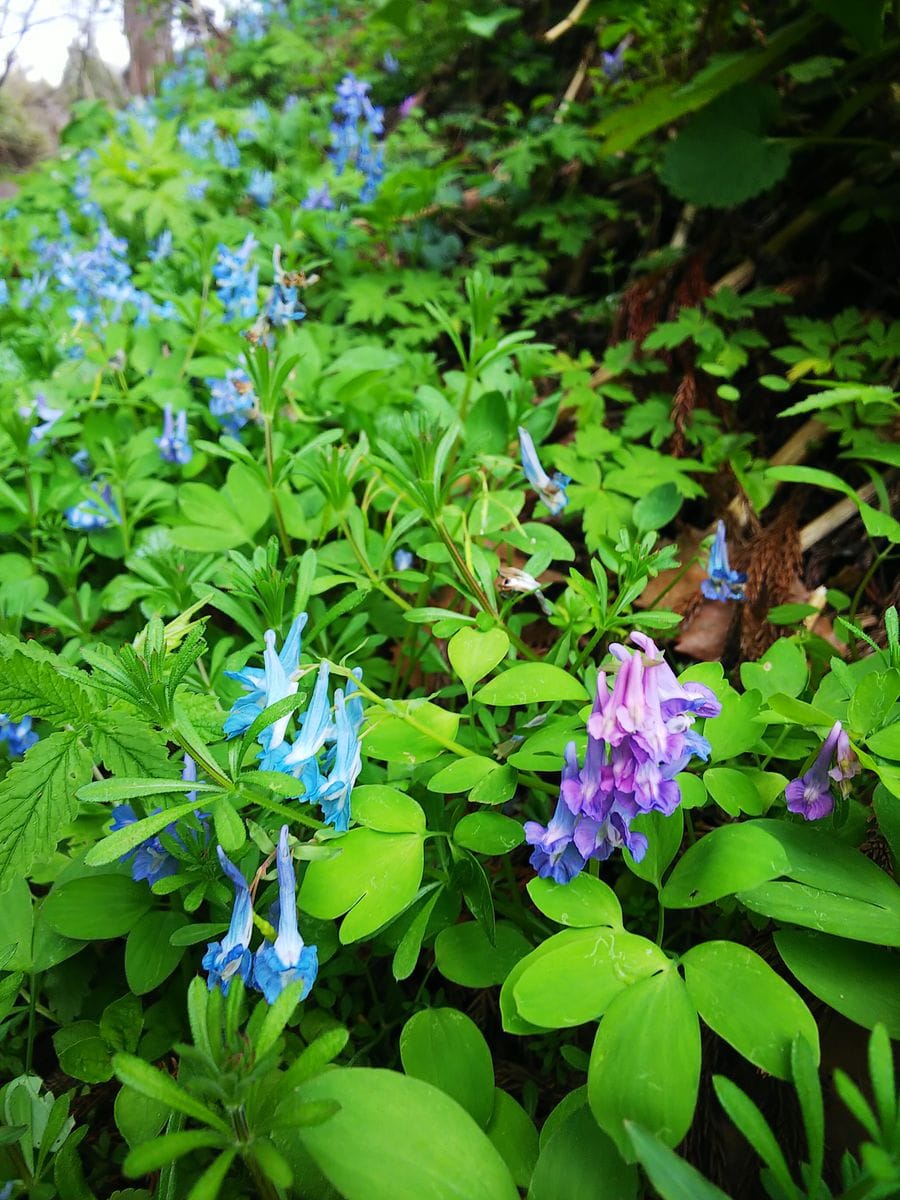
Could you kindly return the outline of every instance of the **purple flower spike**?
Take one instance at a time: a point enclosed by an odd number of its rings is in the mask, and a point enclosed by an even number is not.
[[[830,814],[834,807],[834,797],[831,787],[831,780],[837,781],[844,796],[848,793],[847,781],[859,772],[860,766],[840,721],[836,721],[826,738],[813,764],[801,777],[793,779],[786,787],[785,792],[788,810],[803,816],[807,820],[818,820]],[[838,759],[836,766],[829,769],[834,753]]]

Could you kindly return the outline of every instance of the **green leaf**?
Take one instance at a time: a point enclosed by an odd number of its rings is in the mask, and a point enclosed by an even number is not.
[[[523,1107],[505,1091],[495,1087],[492,1114],[486,1129],[487,1135],[504,1160],[517,1187],[528,1188],[539,1152],[539,1138],[533,1122]]]
[[[424,864],[423,839],[420,834],[388,834],[365,828],[356,828],[338,838],[329,840],[329,847],[342,850],[338,856],[329,860],[309,862],[301,888],[299,902],[302,910],[319,919],[332,919],[347,912],[340,929],[340,942],[347,944],[366,937],[401,913],[414,899],[420,885]]]
[[[852,730],[866,736],[881,728],[897,699],[900,692],[900,672],[895,668],[890,670],[874,672],[855,684],[850,699],[847,716]]]
[[[148,776],[158,780],[177,775],[180,782],[180,768],[170,761],[164,736],[149,728],[146,722],[131,714],[115,710],[94,715],[91,720],[92,745],[96,757],[113,776]]]
[[[76,878],[54,886],[44,901],[42,909],[43,916],[50,928],[64,936],[84,940],[97,940],[123,936],[145,914],[153,902],[152,894],[144,883],[137,883],[127,874],[103,874],[97,873]]]
[[[355,821],[368,828],[387,833],[424,833],[426,825],[424,812],[418,803],[405,793],[384,785],[362,785],[353,790],[353,813]]]
[[[188,925],[187,919],[179,912],[169,911],[151,911],[144,914],[128,932],[125,948],[125,972],[129,986],[136,995],[145,995],[165,981],[173,972],[184,955],[185,946],[171,943],[172,936]]]
[[[481,1033],[470,1018],[452,1007],[421,1010],[407,1021],[400,1034],[400,1057],[406,1074],[433,1084],[455,1100],[483,1129],[487,1126],[493,1110],[494,1098],[494,1074],[491,1053]]]
[[[463,24],[467,31],[480,38],[487,39],[493,37],[501,25],[511,20],[520,18],[520,11],[516,8],[504,6],[498,8],[486,15],[477,14],[467,10],[463,14]]]
[[[655,487],[638,499],[633,510],[635,524],[639,531],[660,530],[675,518],[685,499],[672,482],[668,482]]]
[[[500,813],[490,812],[477,812],[466,815],[458,822],[453,831],[453,839],[459,845],[482,854],[497,855],[509,852],[524,841],[524,830],[521,823]]]
[[[219,1115],[198,1099],[187,1092],[167,1074],[157,1070],[145,1061],[132,1055],[120,1053],[114,1056],[113,1065],[116,1075],[123,1084],[173,1110],[184,1114],[219,1131],[230,1140],[232,1136],[231,1128]]]
[[[674,141],[670,142],[664,151],[660,173],[663,182],[679,199],[701,206],[728,209],[769,189],[785,175],[790,165],[790,152],[783,143],[770,141],[764,136],[777,108],[777,94],[773,88],[747,84],[724,93],[686,124]]]
[[[584,703],[586,699],[585,687],[576,679],[560,668],[547,663],[524,663],[512,667],[493,679],[476,693],[475,700],[493,706],[523,705],[566,700],[574,700]]]
[[[194,1185],[188,1195],[186,1200],[216,1200],[237,1152],[233,1149],[226,1149],[219,1156],[207,1169]]]
[[[662,1200],[732,1200],[727,1195],[655,1136],[633,1121],[625,1121],[625,1128],[630,1138],[637,1158]]]
[[[87,1083],[102,1083],[112,1078],[113,1070],[110,1048],[101,1036],[99,1026],[94,1021],[78,1021],[59,1029],[53,1035],[54,1048],[62,1070],[73,1077]]]
[[[707,769],[703,774],[703,781],[708,793],[719,806],[731,816],[737,816],[741,813],[757,816],[762,816],[767,806],[752,777],[741,769],[729,767],[716,767]]]
[[[659,947],[647,939],[624,931],[605,928],[584,928],[556,933],[518,965],[512,993],[519,1016],[531,1024],[545,1028],[573,1027],[601,1016],[620,993],[636,982],[668,967],[669,960]]]
[[[447,650],[451,666],[462,681],[468,692],[472,691],[472,686],[487,674],[502,661],[509,649],[509,638],[505,631],[497,628],[482,632],[467,626],[455,633],[448,643]]]
[[[137,998],[129,993],[105,1007],[100,1020],[100,1034],[111,1050],[120,1050],[128,1052],[135,1052],[144,1022],[141,1003]]]
[[[774,693],[782,693],[795,698],[804,690],[808,679],[809,670],[805,653],[795,640],[779,637],[757,662],[746,662],[741,665],[740,672],[741,682],[746,690],[756,689],[766,701]]]
[[[459,716],[427,701],[426,700],[394,701],[390,712],[381,709],[372,713],[365,743],[367,756],[393,763],[412,764],[429,761],[439,755],[446,747],[446,741],[454,739],[459,725]]]
[[[518,772],[514,766],[508,765],[501,765],[494,771],[486,773],[480,781],[473,786],[469,796],[469,802],[485,805],[497,805],[505,803],[512,798],[518,785]]]
[[[801,1194],[794,1184],[782,1152],[768,1122],[753,1101],[731,1081],[717,1074],[712,1080],[717,1097],[733,1123],[750,1143],[766,1164],[780,1186],[782,1196],[799,1200]]]
[[[64,660],[51,655],[35,657],[34,653],[14,652],[2,657],[2,669],[0,673],[0,709],[17,721],[26,715],[47,720],[55,725],[71,724],[81,726],[91,721],[97,706],[94,692],[77,679],[77,672]]]
[[[304,1086],[299,1093],[302,1101],[335,1100],[341,1109],[323,1124],[299,1129],[296,1133],[325,1176],[346,1200],[423,1200],[428,1196],[449,1200],[518,1200],[518,1192],[503,1159],[472,1118],[452,1099],[428,1083],[383,1069],[346,1068],[325,1073]]]
[[[762,828],[759,821],[718,827],[691,846],[679,861],[660,893],[660,902],[668,908],[688,908],[697,907],[747,888],[752,888],[787,872],[789,867],[788,853],[767,829]]]
[[[123,1165],[123,1171],[126,1176],[133,1178],[157,1171],[164,1165],[197,1149],[222,1146],[222,1136],[209,1130],[189,1130],[164,1135],[134,1149],[128,1154]]]
[[[700,1069],[699,1021],[677,970],[670,969],[636,983],[619,994],[605,1014],[596,1035],[588,1073],[588,1096],[591,1109],[599,1125],[615,1142],[626,1159],[634,1155],[623,1121],[637,1121],[671,1147],[677,1145],[690,1127],[697,1098]]]
[[[893,760],[900,760],[900,720],[888,727],[868,736],[865,743],[872,752]]]
[[[450,794],[471,791],[493,772],[503,769],[497,761],[480,755],[470,755],[456,760],[435,773],[427,783],[428,790],[438,794]]]
[[[154,1101],[123,1085],[119,1090],[115,1100],[114,1111],[116,1126],[131,1148],[155,1138],[166,1122],[170,1114],[169,1108]]]
[[[621,1200],[636,1200],[639,1183],[636,1169],[625,1162],[611,1139],[599,1128],[587,1104],[583,1102],[574,1105],[553,1127],[549,1137],[545,1137],[550,1118],[542,1131],[540,1152],[528,1193],[528,1200],[573,1200],[591,1197]]]
[[[764,884],[750,890],[736,892],[737,899],[747,908],[775,920],[878,945],[900,946],[900,907],[889,910],[860,899],[810,887],[799,883],[779,881]]]
[[[442,930],[435,940],[435,960],[437,968],[445,978],[464,987],[485,988],[503,983],[514,966],[529,953],[531,945],[517,927],[509,922],[501,921],[495,925],[495,943],[490,942],[481,924],[476,921],[467,921]]]
[[[85,856],[84,862],[88,866],[101,866],[114,862],[149,838],[161,832],[169,825],[208,803],[210,798],[207,792],[196,800],[168,808],[114,831],[95,844]],[[181,785],[180,790],[186,790],[191,784]],[[86,789],[82,789],[80,795],[82,795]],[[205,789],[199,788],[202,793]]]
[[[529,881],[527,890],[533,902],[542,913],[559,924],[577,927],[610,926],[619,928],[622,924],[622,911],[618,898],[609,886],[599,879],[583,872],[565,885],[550,879],[536,877]]]
[[[636,862],[630,852],[624,851],[625,861],[633,874],[651,883],[658,889],[661,885],[662,878],[681,846],[684,829],[684,813],[679,808],[669,815],[656,812],[638,814],[630,828],[647,836],[649,844],[646,852],[640,862]]]
[[[718,717],[705,721],[704,733],[710,744],[712,762],[730,759],[753,748],[763,736],[765,726],[753,720],[759,712],[761,705],[759,694],[752,691],[741,695],[730,688],[719,694],[723,709]]]
[[[850,1020],[872,1030],[880,1021],[893,1039],[900,1039],[900,959],[895,952],[860,942],[809,931],[782,929],[774,934],[776,948],[787,966],[802,985],[818,998]]]
[[[14,764],[0,785],[0,892],[5,891],[17,877],[23,876],[37,859],[49,857],[55,848],[61,831],[77,814],[76,792],[91,777],[92,763],[75,730],[51,734],[30,748],[23,760]]]
[[[681,959],[688,995],[707,1025],[749,1061],[766,1072],[786,1080],[791,1079],[791,1047],[794,1039],[799,1033],[815,1050],[818,1059],[818,1030],[811,1013],[797,993],[761,958],[747,947],[729,941],[712,941],[693,946]]]

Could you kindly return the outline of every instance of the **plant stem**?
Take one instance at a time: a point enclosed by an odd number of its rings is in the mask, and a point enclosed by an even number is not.
[[[29,980],[29,1001],[28,1016],[27,1039],[25,1061],[25,1075],[31,1074],[33,1061],[33,1054],[36,1026],[37,997],[40,984],[40,973],[31,973]]]
[[[286,529],[279,496],[274,480],[274,458],[272,432],[272,417],[271,413],[264,413],[263,418],[265,451],[267,478],[279,540],[285,555],[290,558],[293,552],[291,541]]]

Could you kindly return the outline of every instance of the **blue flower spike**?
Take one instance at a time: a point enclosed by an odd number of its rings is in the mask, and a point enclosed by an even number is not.
[[[540,498],[554,516],[559,514],[568,504],[567,486],[571,482],[571,478],[559,472],[554,472],[553,476],[548,476],[541,464],[531,435],[522,426],[518,427],[521,463],[527,479]]]
[[[218,846],[216,851],[223,870],[234,886],[235,898],[228,930],[222,941],[209,943],[202,961],[202,968],[207,972],[209,991],[219,986],[226,995],[232,979],[239,974],[246,984],[250,977],[252,966],[252,956],[249,946],[253,929],[253,916],[252,901],[248,885],[244,877]]]
[[[708,600],[726,602],[730,600],[743,601],[745,597],[743,585],[747,582],[747,573],[731,570],[724,522],[719,519],[709,557],[708,568],[708,578],[701,582],[701,592]]]
[[[270,1005],[287,988],[298,981],[302,984],[300,999],[305,999],[312,987],[318,971],[317,947],[305,945],[298,929],[296,895],[296,881],[288,835],[288,825],[283,825],[280,832],[276,858],[279,893],[277,936],[273,944],[267,941],[256,951],[254,966],[254,982]]]

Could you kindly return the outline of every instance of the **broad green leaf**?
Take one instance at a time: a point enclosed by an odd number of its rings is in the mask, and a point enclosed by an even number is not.
[[[522,823],[500,813],[483,811],[466,815],[456,825],[453,832],[454,841],[462,847],[487,855],[497,855],[506,853],[522,843],[524,839],[524,831]]]
[[[539,1140],[537,1131],[532,1120],[522,1106],[504,1090],[495,1087],[492,1115],[486,1129],[487,1135],[504,1160],[517,1187],[525,1189],[529,1186],[539,1150]]]
[[[130,1053],[135,1051],[144,1025],[144,1018],[140,1000],[129,992],[119,999],[106,1006],[100,1018],[100,1034],[111,1050],[122,1050]]]
[[[762,656],[757,662],[746,662],[741,665],[740,672],[741,682],[746,690],[754,689],[760,692],[764,700],[778,692],[796,698],[807,684],[809,672],[806,656],[801,646],[793,639],[779,638]]]
[[[513,765],[498,765],[496,770],[486,773],[481,780],[472,787],[468,797],[470,802],[485,805],[497,805],[505,803],[514,796],[518,783],[518,772]]]
[[[53,1036],[53,1045],[62,1070],[73,1077],[87,1083],[99,1083],[108,1081],[113,1075],[111,1048],[101,1036],[99,1027],[95,1021],[78,1021],[58,1029]]]
[[[584,703],[587,699],[585,689],[581,682],[560,668],[548,663],[524,663],[512,667],[493,679],[476,693],[475,697],[479,702],[493,706],[525,705],[555,701],[572,700]]]
[[[347,944],[366,937],[401,913],[414,899],[421,881],[424,863],[423,839],[420,834],[388,834],[365,828],[358,828],[328,842],[331,848],[339,848],[341,852],[336,858],[309,863],[301,888],[299,900],[300,909],[319,919],[331,919],[347,913],[340,929],[340,942]]]
[[[24,875],[37,858],[48,858],[55,849],[59,833],[77,814],[76,792],[91,776],[92,762],[75,731],[55,732],[32,746],[21,761],[14,764],[0,785],[0,892],[5,891],[17,877]]]
[[[407,794],[394,788],[383,785],[364,785],[354,788],[352,800],[354,820],[362,826],[385,833],[424,833],[426,822],[421,806]]]
[[[814,1019],[802,999],[764,960],[747,947],[729,941],[710,941],[693,946],[681,959],[688,995],[707,1025],[754,1065],[784,1080],[791,1079],[791,1045],[796,1035],[801,1034],[818,1053],[818,1030]]]
[[[562,925],[578,927],[611,926],[618,928],[622,926],[622,911],[618,898],[609,886],[599,879],[584,872],[566,884],[560,884],[551,879],[536,877],[529,881],[527,890],[533,902],[539,910],[552,920]]]
[[[435,959],[437,968],[445,978],[464,987],[475,988],[486,988],[503,983],[514,966],[529,953],[531,946],[515,924],[504,921],[497,922],[495,929],[495,942],[491,944],[481,924],[476,921],[467,921],[440,931],[435,941]]]
[[[400,1034],[399,1050],[403,1067],[406,1074],[434,1085],[456,1100],[482,1128],[486,1127],[493,1111],[494,1095],[494,1074],[491,1053],[480,1031],[469,1017],[453,1008],[429,1008],[414,1014],[405,1024]]]
[[[475,684],[501,662],[509,648],[509,638],[505,631],[497,628],[482,632],[467,626],[455,633],[448,643],[447,652],[451,665],[469,692]]]
[[[686,851],[675,867],[660,893],[660,902],[668,908],[692,908],[708,903],[746,888],[751,888],[788,872],[789,864],[788,854],[778,841],[756,821],[739,824],[720,826],[704,836]]]
[[[631,828],[646,835],[649,844],[646,853],[640,862],[636,862],[631,854],[626,850],[623,856],[632,873],[660,888],[662,878],[681,846],[684,829],[684,815],[679,807],[670,815],[655,812],[638,814],[631,824]]]
[[[742,695],[731,689],[721,691],[722,710],[719,716],[705,722],[704,733],[710,743],[712,763],[730,759],[753,748],[764,734],[765,725],[754,720],[760,710],[761,702],[758,692],[751,691]]]
[[[136,883],[129,874],[97,874],[80,877],[55,885],[45,900],[42,909],[44,919],[53,930],[67,937],[90,940],[118,937],[128,933],[150,907],[154,898],[145,883]]]
[[[528,1200],[585,1200],[589,1198],[616,1200],[634,1200],[638,1195],[639,1180],[635,1167],[626,1163],[613,1142],[597,1124],[587,1104],[583,1099],[553,1123],[551,1136],[544,1137],[550,1119],[542,1130],[540,1151],[528,1193]]]
[[[169,1108],[123,1085],[119,1090],[114,1103],[114,1113],[116,1126],[131,1148],[154,1139],[163,1127],[170,1114]]]
[[[479,755],[472,755],[459,758],[439,770],[429,780],[427,786],[429,791],[439,794],[451,794],[471,791],[492,773],[502,769],[498,761]]]
[[[893,760],[900,760],[900,720],[886,728],[869,735],[866,740],[867,747],[874,753]]]
[[[446,742],[455,738],[459,723],[459,716],[426,700],[394,701],[390,712],[380,709],[370,715],[370,724],[365,741],[367,756],[393,763],[413,764],[430,761],[446,749]]]
[[[567,931],[554,935],[520,964],[512,991],[518,1014],[529,1023],[546,1028],[564,1028],[578,1025],[601,1016],[620,993],[637,981],[668,967],[669,960],[659,947],[647,939],[621,930],[584,928],[574,937]]]
[[[588,1098],[594,1117],[627,1159],[633,1157],[632,1146],[624,1127],[624,1120],[636,1121],[668,1145],[677,1146],[691,1125],[698,1092],[700,1068],[700,1039],[698,1018],[680,976],[674,968],[637,982],[620,993],[610,1006],[600,1024],[593,1047],[588,1074]]]
[[[741,769],[730,767],[711,767],[703,773],[703,783],[712,799],[728,814],[735,817],[742,813],[754,816],[762,816],[767,807],[766,798],[760,794],[753,778]]]
[[[778,921],[882,946],[900,946],[900,905],[885,908],[861,899],[791,881],[768,882],[747,891],[736,892],[737,899],[750,910]]]
[[[848,708],[848,719],[851,730],[865,737],[881,728],[900,692],[900,672],[895,668],[890,670],[874,672],[854,685]]]
[[[170,761],[165,738],[149,727],[146,722],[131,714],[114,710],[95,715],[91,720],[92,745],[96,756],[111,774],[118,777],[138,777],[145,776],[160,780],[176,775],[180,783],[181,766]]]
[[[188,925],[188,920],[178,911],[151,911],[144,914],[128,932],[125,948],[125,972],[129,986],[136,995],[145,995],[167,979],[174,971],[184,954],[185,946],[172,943],[170,939],[175,933]]]
[[[345,1068],[321,1075],[299,1089],[302,1101],[335,1100],[341,1109],[321,1125],[300,1128],[296,1133],[323,1173],[346,1200],[481,1200],[518,1200],[518,1192],[503,1159],[476,1123],[454,1100],[428,1083],[389,1071],[377,1069]]]

